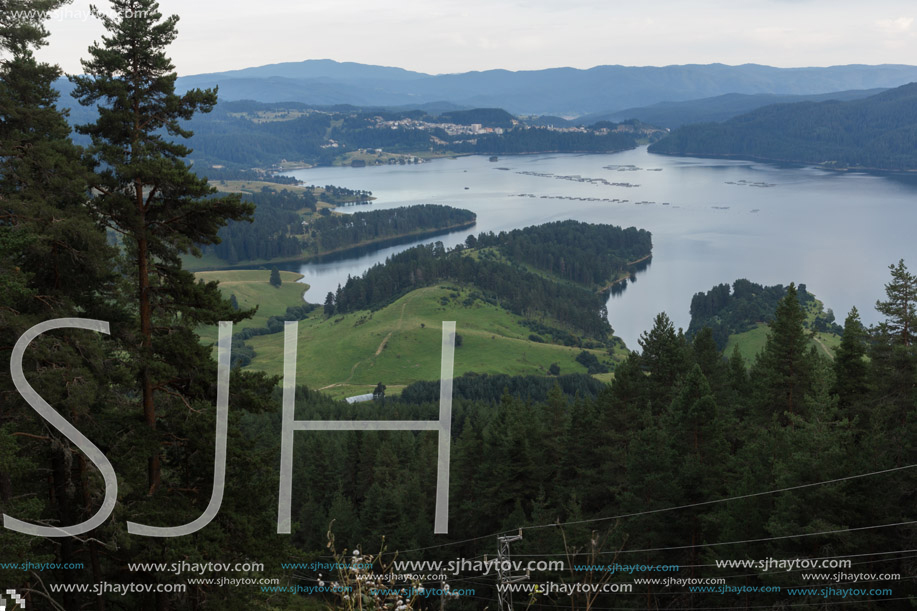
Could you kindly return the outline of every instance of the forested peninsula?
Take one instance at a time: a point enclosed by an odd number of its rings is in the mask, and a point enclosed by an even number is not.
[[[496,234],[488,233],[468,237],[465,244],[448,251],[441,243],[418,246],[389,257],[384,263],[375,265],[359,277],[351,278],[336,292],[327,294],[325,305],[327,315],[366,309],[379,309],[411,290],[447,280],[469,284],[510,312],[536,319],[546,316],[566,324],[581,334],[603,340],[611,335],[605,305],[606,293],[595,289],[628,269],[629,262],[649,255],[652,247],[651,233],[644,230],[607,225],[596,225],[570,220]]]
[[[476,215],[472,212],[443,205],[427,204],[380,210],[341,214],[326,205],[321,206],[313,192],[308,189],[300,191],[263,187],[261,191],[244,194],[242,198],[256,204],[253,222],[231,222],[219,231],[220,242],[206,248],[205,252],[216,258],[215,264],[219,267],[285,261],[303,261],[323,255],[395,239],[411,237],[421,238],[453,230],[468,229],[476,223]],[[365,203],[370,194],[326,185],[322,198],[334,197],[341,205],[348,203]]]
[[[817,164],[827,168],[902,171],[917,171],[917,86],[916,82],[863,99],[850,101],[803,102],[767,106],[720,123],[704,123],[683,126],[649,147],[650,152],[665,154],[736,158],[789,163]]]

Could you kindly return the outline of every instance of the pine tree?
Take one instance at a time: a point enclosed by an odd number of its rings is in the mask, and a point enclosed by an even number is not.
[[[849,420],[843,417],[837,407],[837,398],[830,395],[830,364],[822,360],[816,363],[811,391],[804,401],[806,405],[801,414],[791,415],[792,426],[778,429],[774,449],[774,484],[777,489],[869,471],[871,458],[855,445],[855,436]],[[854,492],[861,487],[861,482],[842,483],[814,487],[776,496],[767,527],[770,534],[778,537],[796,533],[844,529],[853,524],[871,523],[855,518],[867,503]],[[794,540],[782,540],[775,543],[771,553],[776,557],[795,557],[805,554],[815,557],[853,553],[862,549],[862,544],[877,533],[862,534]]]
[[[521,501],[526,507],[538,492],[529,485],[528,476],[536,471],[537,452],[535,447],[537,439],[536,423],[528,408],[520,399],[504,394],[501,398],[497,413],[482,430],[483,454],[477,466],[485,471],[486,477],[481,478],[480,487],[482,496],[489,498],[493,513],[487,517],[487,529],[496,530],[503,526],[506,518]]]
[[[69,0],[4,0],[0,14],[0,52],[9,52],[13,55],[20,56],[46,44],[48,33],[43,24],[51,12],[69,3]]]
[[[85,76],[74,78],[76,95],[84,105],[98,104],[99,120],[78,129],[91,137],[92,196],[85,205],[100,225],[120,235],[119,253],[108,261],[126,282],[125,314],[111,323],[115,356],[130,372],[114,384],[107,428],[103,436],[112,447],[112,460],[123,486],[117,511],[109,526],[119,540],[130,540],[130,545],[120,545],[104,570],[118,571],[128,562],[201,561],[208,557],[271,560],[290,554],[289,539],[272,536],[277,506],[270,501],[278,486],[272,445],[252,441],[266,425],[256,413],[266,411],[276,379],[235,371],[231,374],[226,491],[219,514],[201,535],[161,539],[127,536],[125,521],[164,527],[184,525],[201,516],[212,491],[217,367],[209,346],[202,344],[195,329],[222,321],[238,322],[251,315],[251,310],[234,310],[215,283],[198,282],[182,266],[181,255],[200,253],[198,246],[217,243],[217,231],[230,220],[250,219],[253,207],[233,197],[217,197],[205,179],[196,176],[185,161],[189,149],[175,140],[191,136],[180,124],[198,112],[208,112],[216,102],[216,91],[192,90],[177,96],[173,68],[164,49],[175,37],[176,16],[164,18],[153,0],[114,0],[114,18],[94,11],[108,31],[101,43],[93,45],[84,64]],[[182,601],[167,595],[124,597],[119,605],[137,609],[198,608],[252,608],[235,593],[198,585]],[[162,578],[154,573],[136,573],[135,579],[151,584]],[[142,406],[143,420],[138,419],[138,402]]]
[[[805,314],[798,300],[796,286],[791,283],[787,289],[786,295],[778,304],[765,346],[760,356],[756,369],[759,378],[763,384],[763,393],[758,396],[763,412],[762,416],[768,419],[771,412],[794,414],[800,407],[804,396],[811,384],[813,363],[808,348],[808,340],[804,328]]]
[[[455,525],[455,529],[464,532],[472,532],[479,531],[486,526],[484,517],[480,511],[482,503],[488,498],[482,491],[482,482],[488,475],[479,467],[484,450],[484,441],[480,428],[468,418],[454,445],[451,472],[451,486],[463,492],[450,502],[450,523]]]
[[[634,434],[640,429],[644,415],[648,412],[646,396],[650,380],[641,369],[640,356],[632,351],[625,360],[616,367],[613,383],[599,394],[594,401],[597,414],[595,420],[584,422],[581,413],[575,412],[572,419],[577,424],[567,433],[572,445],[583,449],[567,453],[566,461],[575,464],[579,461],[581,453],[595,453],[601,469],[593,475],[601,481],[602,487],[597,489],[601,507],[610,511],[620,507],[620,498],[627,488],[627,465],[630,458],[630,449]],[[578,480],[576,484],[568,488],[574,490],[581,490]],[[567,468],[572,476],[576,472]],[[592,410],[584,409],[587,415]],[[583,429],[589,425],[593,429]]]
[[[897,265],[889,265],[892,279],[885,287],[887,301],[876,301],[876,308],[879,312],[887,317],[883,324],[888,334],[898,337],[898,342],[904,346],[909,346],[913,344],[917,333],[917,276],[908,272],[902,258]]]
[[[751,387],[748,374],[748,368],[746,362],[736,344],[729,358],[728,367],[728,385],[725,396],[720,405],[728,407],[731,414],[739,421],[743,421],[748,411]]]
[[[917,414],[914,409],[917,404],[917,345],[913,343],[914,329],[914,291],[917,284],[913,275],[908,272],[902,259],[896,266],[890,266],[892,281],[886,285],[887,301],[877,301],[876,308],[888,318],[873,329],[869,349],[869,379],[871,387],[869,409],[871,425],[885,437],[885,442],[877,442],[876,446],[885,463],[896,466],[912,463],[917,452],[915,437],[917,433]]]
[[[710,327],[703,327],[694,337],[691,344],[694,362],[700,366],[702,371],[720,402],[727,386],[728,370],[726,363],[715,342],[713,332]]]
[[[633,416],[631,426],[633,430],[628,448],[626,464],[626,492],[621,496],[622,513],[638,513],[659,508],[677,506],[685,492],[681,483],[672,475],[677,471],[679,458],[674,451],[658,418],[654,418],[652,414],[646,412]],[[633,549],[664,547],[675,541],[682,541],[682,527],[677,519],[659,520],[658,516],[647,515],[627,519],[620,524],[624,533],[628,536],[627,547]],[[668,558],[657,555],[652,556],[652,562],[665,562]],[[639,561],[650,561],[648,556],[639,556]]]
[[[91,200],[92,208],[104,225],[122,235],[127,253],[125,272],[136,279],[138,342],[141,348],[133,353],[145,421],[151,431],[157,428],[157,401],[186,395],[192,373],[185,345],[176,345],[174,324],[184,329],[185,339],[190,340],[194,326],[244,318],[244,313],[234,312],[222,301],[215,284],[196,284],[189,272],[182,269],[181,254],[201,254],[197,246],[218,243],[217,231],[229,220],[250,219],[254,208],[235,197],[213,197],[215,189],[192,172],[184,160],[191,150],[172,139],[190,137],[191,133],[180,124],[198,112],[209,112],[216,103],[216,90],[190,90],[181,95],[175,93],[176,72],[164,49],[175,39],[178,16],[163,18],[154,0],[112,0],[115,18],[91,9],[107,30],[107,36],[89,48],[90,59],[83,61],[85,76],[74,77],[75,95],[83,105],[99,104],[99,120],[77,129],[92,138],[91,154],[96,166],[91,187],[99,194]],[[156,491],[161,482],[161,464],[158,450],[149,455],[148,480],[150,494]]]
[[[93,281],[106,273],[106,258],[112,254],[105,244],[105,238],[83,206],[88,190],[88,174],[80,161],[81,150],[72,143],[66,118],[55,106],[59,95],[52,85],[61,73],[59,67],[39,62],[34,55],[34,50],[45,43],[41,19],[65,2],[44,0],[39,2],[7,2],[0,13],[0,53],[10,54],[0,67],[0,199],[3,203],[0,213],[0,233],[6,246],[19,257],[11,266],[3,268],[2,283],[13,292],[15,282],[67,294],[84,307],[90,307],[100,287]],[[18,9],[33,15],[29,18],[13,16]],[[52,308],[54,299],[44,302]]]
[[[656,413],[660,413],[666,409],[676,393],[676,382],[686,373],[688,364],[688,351],[682,334],[676,332],[670,318],[664,312],[657,315],[652,330],[642,333],[638,341],[642,349],[641,361],[645,370],[649,373],[654,382],[649,387],[649,399],[652,410]]]
[[[70,317],[117,319],[116,278],[108,264],[113,254],[102,231],[83,205],[88,193],[86,171],[80,162],[81,150],[70,141],[70,131],[64,115],[55,107],[58,95],[52,84],[61,74],[59,67],[37,61],[33,52],[45,43],[44,19],[65,2],[50,0],[29,1],[7,0],[0,11],[0,135],[0,360],[9,364],[11,347],[28,328],[47,320]],[[9,365],[0,370],[0,511],[25,522],[51,522],[66,526],[79,523],[95,512],[98,502],[95,473],[87,459],[57,430],[38,417],[13,388]],[[23,369],[32,385],[56,409],[78,424],[83,432],[97,439],[97,421],[86,416],[103,412],[119,368],[117,361],[105,353],[105,341],[99,334],[76,331],[61,331],[34,339],[23,358]],[[100,532],[89,542],[67,537],[52,542],[1,529],[0,550],[14,558],[39,558],[64,563],[83,561],[90,569],[44,573],[44,582],[75,583],[99,576],[98,541],[108,536]],[[0,574],[2,582],[45,597],[29,572],[10,575]],[[82,603],[78,594],[68,593],[59,598],[67,608],[78,608]]]
[[[851,418],[860,416],[859,428],[865,428],[866,424],[864,420],[867,413],[861,408],[868,389],[868,376],[866,356],[867,346],[867,333],[861,322],[857,309],[852,308],[845,321],[842,341],[835,354],[834,366],[835,382],[833,391],[838,397],[838,406],[842,413]]]
[[[275,287],[280,287],[282,284],[282,280],[278,268],[275,266],[271,268],[269,281],[271,285]]]
[[[665,437],[676,460],[675,471],[670,475],[684,493],[677,503],[685,505],[725,497],[725,477],[729,446],[726,441],[724,423],[712,391],[699,365],[695,364],[686,377],[679,394],[672,403],[664,419]],[[697,510],[691,510],[679,518],[684,531],[680,539],[695,544],[714,539],[718,529],[716,523],[705,521]],[[689,556],[691,566],[697,562],[696,550],[692,549]]]

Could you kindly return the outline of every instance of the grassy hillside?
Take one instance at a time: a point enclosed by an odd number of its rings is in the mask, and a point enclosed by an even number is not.
[[[732,354],[733,348],[737,345],[740,353],[749,365],[753,361],[757,354],[763,350],[769,331],[768,325],[760,322],[754,329],[738,334],[733,334],[729,338],[724,354],[728,356]],[[817,332],[810,343],[823,355],[833,359],[836,348],[840,345],[841,337],[835,334],[831,333]]]
[[[739,350],[746,362],[750,364],[759,352],[763,351],[769,331],[769,327],[766,323],[760,322],[753,329],[740,333],[730,335],[724,353],[727,357],[731,355],[735,346],[738,346]],[[841,341],[841,336],[835,333],[827,332],[816,332],[810,341],[810,345],[814,346],[821,354],[833,359],[835,352]],[[803,305],[807,315],[805,325],[811,331],[816,318],[823,310],[823,303],[816,299]]]
[[[596,286],[627,267],[629,258],[649,252],[652,238],[646,231],[565,221],[499,235],[481,234],[474,240],[486,252],[475,258],[473,249],[445,250],[442,245],[410,249],[351,281],[322,307],[303,304],[303,286],[294,284],[300,276],[287,272],[282,287],[272,287],[266,270],[198,272],[198,279],[219,280],[224,293],[234,295],[241,308],[259,306],[257,318],[237,325],[233,351],[239,365],[280,376],[283,369],[283,320],[299,320],[299,383],[342,397],[370,392],[381,381],[393,394],[412,382],[439,379],[442,321],[456,321],[461,340],[456,345],[455,375],[477,373],[538,376],[577,373],[607,374],[626,353],[622,344],[613,338],[604,313],[605,294],[595,292]],[[516,268],[517,260],[544,273],[539,275]],[[203,330],[204,341],[214,341],[216,329]]]
[[[455,375],[459,376],[466,372],[546,375],[551,363],[558,363],[561,373],[586,373],[586,368],[575,360],[581,348],[529,341],[531,331],[520,324],[521,318],[495,306],[479,301],[465,305],[470,289],[442,285],[415,290],[374,313],[363,311],[325,318],[320,309],[299,323],[298,366],[298,382],[339,397],[343,397],[370,392],[380,380],[392,394],[414,381],[438,379],[440,375],[441,321],[454,320],[463,341],[455,354]],[[257,352],[250,368],[278,375],[283,371],[283,334],[273,334],[251,338],[245,342]],[[602,361],[612,360],[604,350],[591,350]]]
[[[341,290],[327,300],[326,306],[331,313],[339,314],[384,307],[413,289],[445,282],[473,285],[477,288],[481,299],[529,319],[538,327],[541,316],[562,321],[582,335],[604,343],[612,332],[607,317],[605,289],[608,283],[630,269],[632,262],[649,256],[652,246],[651,234],[644,230],[607,225],[598,225],[569,220],[498,233],[482,233],[448,250],[440,243],[416,246],[389,257],[384,265],[373,266],[361,276],[350,278]],[[523,265],[530,265],[548,274],[537,274],[526,270]],[[467,257],[469,248],[481,251]]]
[[[258,306],[258,310],[253,318],[234,324],[234,331],[251,327],[263,327],[269,317],[283,315],[288,306],[302,304],[305,291],[309,288],[308,285],[296,282],[304,276],[297,273],[286,271],[279,272],[283,283],[279,288],[269,284],[270,270],[224,270],[220,271],[196,272],[195,279],[207,281],[219,281],[222,293],[227,297],[235,295],[240,307],[246,309]],[[199,333],[206,342],[217,342],[217,328],[199,328]]]

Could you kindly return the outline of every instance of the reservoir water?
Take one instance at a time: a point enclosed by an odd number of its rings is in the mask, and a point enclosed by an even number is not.
[[[677,326],[687,327],[692,294],[741,278],[764,284],[804,283],[842,321],[851,306],[856,306],[867,324],[879,321],[874,302],[884,296],[884,285],[889,279],[888,266],[903,258],[912,271],[917,271],[917,177],[887,176],[831,172],[815,168],[784,168],[755,162],[671,157],[649,154],[645,147],[623,153],[596,155],[533,155],[500,157],[496,163],[480,156],[433,160],[425,164],[348,168],[319,168],[289,172],[306,183],[371,190],[376,198],[372,205],[342,208],[346,212],[428,203],[446,204],[475,211],[478,222],[474,229],[322,262],[284,266],[304,274],[303,281],[311,285],[305,299],[319,303],[350,275],[357,275],[394,253],[419,243],[441,241],[448,247],[463,241],[470,232],[507,230],[550,221],[567,219],[645,228],[653,233],[653,263],[608,303],[609,319],[616,333],[634,350],[640,334],[651,327],[654,316],[664,310]]]

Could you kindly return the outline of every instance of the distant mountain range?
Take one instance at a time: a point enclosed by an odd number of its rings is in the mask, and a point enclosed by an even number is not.
[[[751,94],[732,93],[714,97],[680,102],[662,102],[649,106],[625,109],[620,111],[587,115],[577,118],[574,123],[582,125],[591,125],[600,121],[618,122],[634,119],[660,127],[674,128],[693,123],[721,122],[764,106],[808,101],[815,102],[834,100],[845,101],[860,99],[881,93],[887,89],[877,89],[844,91],[807,95]]]
[[[311,105],[348,104],[365,107],[415,106],[447,103],[466,108],[503,108],[516,115],[553,115],[572,117],[601,113],[609,113],[666,102],[679,102],[732,94],[811,95],[842,91],[892,88],[917,80],[917,66],[899,65],[852,65],[815,68],[778,68],[753,64],[730,66],[721,64],[654,67],[600,66],[589,69],[557,68],[533,71],[494,70],[456,74],[432,75],[395,68],[321,60],[308,60],[303,62],[275,64],[232,71],[181,77],[178,84],[181,89],[218,86],[223,100],[253,100],[265,102],[299,102]]]
[[[843,169],[917,170],[917,83],[911,83],[864,99],[847,101],[806,102],[766,106],[723,122],[685,125],[650,147],[651,152],[681,155],[740,158],[779,162],[814,164]]]
[[[894,65],[783,69],[757,65],[728,66],[720,64],[655,67],[601,66],[587,70],[567,68],[519,72],[500,70],[433,76],[401,69],[321,60],[312,60],[179,78],[179,89],[219,86],[222,102],[215,113],[195,118],[190,126],[196,133],[193,145],[207,162],[243,167],[276,163],[280,159],[311,159],[310,163],[330,163],[340,151],[329,149],[329,113],[353,115],[354,120],[333,137],[342,146],[378,148],[406,153],[429,147],[429,134],[372,130],[369,124],[378,113],[418,118],[436,114],[448,122],[485,124],[509,129],[514,120],[504,110],[525,118],[527,126],[594,125],[631,119],[675,130],[649,150],[662,153],[822,164],[835,167],[917,171],[917,66]],[[546,150],[597,150],[598,141],[559,143],[557,132],[543,131],[555,140],[547,142],[517,142],[500,153]],[[81,107],[68,95],[73,86],[63,78],[57,85],[62,93],[59,105],[70,109],[72,124],[94,121],[95,109]],[[243,118],[266,109],[292,112],[292,121],[260,125]],[[493,154],[497,149],[476,141],[479,149],[464,151]],[[634,145],[615,141],[609,151]]]

